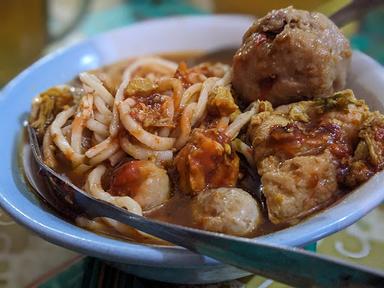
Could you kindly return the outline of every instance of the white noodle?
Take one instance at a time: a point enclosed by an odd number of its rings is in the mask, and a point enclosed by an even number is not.
[[[84,96],[81,100],[78,111],[72,123],[71,140],[71,145],[74,151],[77,153],[81,154],[82,152],[82,141],[83,131],[85,123],[93,114],[93,95],[89,94],[89,95]]]
[[[124,100],[119,106],[119,112],[121,116],[120,119],[124,127],[138,140],[142,143],[151,148],[155,150],[167,150],[172,149],[174,143],[176,138],[165,137],[161,137],[148,132],[142,128],[142,126],[135,121],[130,115],[130,106],[128,102]]]
[[[76,110],[75,106],[61,112],[57,115],[55,119],[52,123],[50,127],[50,132],[52,136],[52,140],[61,151],[62,151],[66,158],[73,162],[76,165],[80,164],[83,160],[84,156],[77,153],[73,150],[71,146],[65,138],[60,128],[67,122],[69,118],[73,116]]]
[[[118,107],[120,103],[124,100],[124,92],[128,84],[131,79],[133,74],[139,67],[150,64],[151,65],[155,64],[156,65],[160,65],[170,69],[175,72],[177,68],[177,64],[173,62],[166,60],[158,58],[152,57],[145,58],[141,58],[137,60],[133,63],[127,67],[123,74],[122,81],[116,93],[114,101],[112,113],[113,113],[112,119],[110,127],[110,133],[112,137],[116,136],[118,132],[119,128],[119,112]]]
[[[63,134],[69,143],[71,137],[72,123],[68,125],[63,127],[61,130]]]
[[[200,121],[202,116],[203,116],[206,109],[209,94],[215,87],[220,86],[225,86],[230,84],[232,75],[230,69],[221,79],[216,77],[211,77],[207,79],[203,82],[202,86],[198,86],[197,84],[192,85],[184,94],[182,98],[182,105],[185,105],[193,95],[195,93],[201,88],[200,93],[197,104],[192,120],[192,128],[198,122]]]
[[[115,142],[110,143],[110,145],[105,149],[95,156],[93,157],[89,160],[89,164],[92,166],[94,166],[106,160],[114,154],[119,148],[119,144],[117,141],[113,141]]]
[[[159,151],[155,151],[147,148],[136,145],[131,143],[127,138],[124,137],[120,139],[120,143],[121,147],[125,152],[126,153],[136,159],[143,160],[154,158],[159,162],[164,161],[168,161],[172,160],[173,156],[173,154],[172,150]]]
[[[95,96],[94,101],[95,106],[98,111],[103,114],[108,115],[112,115],[112,113],[105,104],[105,102],[99,96]]]
[[[108,137],[109,133],[108,128],[107,126],[99,122],[94,119],[89,119],[86,123],[87,128],[92,131],[104,137]]]
[[[81,114],[81,112],[78,112],[73,121],[71,126],[72,130],[70,136],[71,141],[71,145],[74,151],[77,153],[81,154],[82,133],[83,131],[84,123],[83,125],[84,120]]]
[[[76,174],[81,175],[83,174],[92,168],[92,166],[85,164],[81,164],[79,165],[72,171]]]
[[[185,90],[183,94],[181,99],[180,106],[182,107],[186,106],[194,94],[195,94],[201,91],[203,83],[197,83],[190,86],[190,87]]]
[[[110,129],[110,135],[113,137],[117,135],[119,128],[119,115],[118,106],[123,100],[124,95],[124,91],[126,88],[129,82],[129,78],[123,80],[118,89],[116,94],[112,112],[112,117],[110,126],[109,131]]]
[[[105,103],[111,107],[112,107],[114,100],[114,99],[110,92],[105,88],[103,84],[100,80],[99,78],[92,74],[86,73],[88,72],[84,72],[79,75],[80,80],[94,90],[96,94],[102,98],[105,102]]]
[[[227,128],[230,120],[230,117],[226,116],[222,116],[224,117],[221,117],[217,124],[217,128],[220,132],[221,131]]]
[[[217,83],[218,78],[214,77],[211,77],[204,81],[199,97],[197,105],[195,109],[195,112],[192,119],[192,127],[200,120],[204,113],[208,100],[208,95],[210,91],[214,88],[216,81]]]
[[[94,138],[95,142],[96,140],[96,144],[98,144],[104,141],[104,139],[105,141],[107,137],[103,137],[102,135],[95,133],[93,134]]]
[[[191,119],[193,115],[195,107],[196,107],[196,103],[191,103],[187,105],[187,106],[184,110],[180,118],[180,124],[179,128],[180,130],[180,134],[176,141],[175,145],[176,149],[179,149],[187,143],[191,130]]]
[[[123,77],[123,81],[127,79],[129,80],[131,79],[133,74],[136,70],[142,66],[152,65],[157,66],[162,66],[167,69],[171,71],[173,73],[175,72],[178,66],[176,63],[171,61],[155,57],[146,57],[144,58],[140,58],[138,59],[130,65],[128,67],[125,71]]]
[[[166,117],[172,120],[174,118],[175,110],[175,104],[174,99],[173,99],[170,97],[169,96],[166,102]]]
[[[165,90],[172,89],[173,91],[173,97],[174,107],[178,110],[180,106],[181,96],[183,95],[181,95],[183,88],[182,84],[180,80],[175,78],[162,78],[158,83],[159,88],[158,89],[162,92],[167,91]]]
[[[115,166],[118,162],[126,156],[126,153],[122,150],[120,149],[110,157],[109,158],[109,159],[111,166]]]
[[[158,134],[159,136],[164,137],[168,137],[170,135],[171,129],[168,127],[163,127],[159,130]]]
[[[232,141],[232,147],[238,152],[244,155],[247,160],[247,161],[252,167],[256,167],[255,166],[252,153],[252,148],[242,141],[239,139],[237,138]]]
[[[95,156],[102,151],[108,148],[112,142],[112,138],[110,137],[109,137],[102,142],[94,146],[86,151],[85,154],[88,158],[91,158]]]
[[[232,71],[233,70],[229,69],[220,80],[217,81],[215,86],[226,86],[230,84],[232,79]]]
[[[112,118],[112,114],[108,115],[104,114],[102,114],[99,112],[95,112],[94,115],[94,119],[103,124],[109,126],[110,123]]]
[[[228,127],[225,132],[226,135],[232,139],[236,138],[241,129],[252,117],[252,116],[256,114],[258,110],[258,102],[257,104],[252,106],[250,110],[239,115],[236,118]]]

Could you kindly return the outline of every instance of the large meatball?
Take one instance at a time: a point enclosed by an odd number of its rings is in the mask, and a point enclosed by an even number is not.
[[[217,188],[202,192],[193,200],[192,207],[192,214],[193,220],[198,227],[206,230],[239,236],[245,236],[250,234],[259,225],[261,218],[257,202],[253,199],[251,195],[243,190],[238,188]]]
[[[255,22],[243,36],[243,43],[235,55],[233,61],[233,86],[239,97],[247,103],[258,99],[270,101],[274,106],[294,102],[309,98],[330,96],[336,91],[341,89],[345,86],[347,70],[350,62],[351,52],[348,41],[334,23],[324,15],[319,13],[293,9],[292,6],[284,9],[274,10]]]

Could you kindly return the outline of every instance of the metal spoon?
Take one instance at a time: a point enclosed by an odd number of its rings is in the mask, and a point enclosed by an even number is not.
[[[369,12],[381,5],[384,5],[384,0],[354,0],[333,14],[329,17],[338,27],[342,27],[349,23],[359,19]],[[186,60],[189,67],[205,62],[221,62],[225,63],[230,64],[232,58],[235,54],[239,47],[234,47],[225,47],[214,50],[206,53],[197,57]]]
[[[263,276],[297,287],[382,287],[384,280],[384,273],[365,267],[351,264],[340,260],[311,253],[297,248],[274,245],[262,242],[256,239],[243,238],[214,233],[148,219],[94,198],[77,187],[47,166],[43,161],[35,130],[27,124],[30,145],[33,156],[41,172],[50,183],[54,191],[38,191],[41,196],[56,209],[61,209],[56,201],[52,201],[51,192],[55,194],[65,208],[82,211],[89,217],[108,217],[129,225],[137,229],[193,251],[216,259],[220,261]]]

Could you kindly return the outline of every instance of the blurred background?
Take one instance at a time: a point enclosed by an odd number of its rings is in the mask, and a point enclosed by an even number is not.
[[[0,88],[25,68],[42,56],[48,53],[77,42],[84,38],[93,36],[99,33],[147,19],[176,15],[222,13],[234,13],[251,14],[257,17],[265,15],[269,10],[292,5],[296,8],[319,11],[329,15],[350,2],[350,0],[298,0],[294,1],[278,0],[263,1],[257,0],[107,0],[0,0],[0,16],[2,22],[0,26]],[[49,243],[32,234],[16,223],[0,210],[0,288],[17,287],[81,287],[81,278],[96,283],[100,274],[107,275],[105,281],[118,278],[127,285],[122,287],[171,287],[167,284],[158,284],[119,273],[94,259],[87,258]],[[383,229],[384,205],[372,212],[359,222],[344,230],[323,240],[318,243],[318,252],[336,256],[358,263],[384,269],[384,262],[382,256],[384,241]],[[370,13],[358,21],[342,28],[350,39],[353,47],[363,51],[384,64],[384,7]],[[249,278],[208,287],[287,287],[278,283],[258,277]]]
[[[328,15],[346,5],[351,0],[298,0],[294,1],[278,0],[269,1],[247,0],[127,0],[111,0],[107,1],[99,0],[0,0],[0,15],[2,22],[0,29],[0,87],[25,68],[43,55],[58,48],[71,44],[83,38],[149,18],[188,14],[225,13],[241,13],[262,16],[272,9],[292,5],[296,8],[319,11]],[[374,11],[359,21],[351,24],[344,28],[344,32],[350,37],[353,47],[369,54],[384,64],[384,28],[384,8]]]

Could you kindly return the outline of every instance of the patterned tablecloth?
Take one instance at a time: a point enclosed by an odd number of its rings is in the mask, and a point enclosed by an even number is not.
[[[100,262],[91,258],[79,259],[81,256],[73,252],[49,243],[12,221],[6,213],[0,210],[0,288],[24,287],[28,285],[32,287],[56,288],[65,287],[81,287],[81,284],[87,282],[83,287],[95,287],[98,277],[94,275],[95,271],[107,273],[109,268]],[[318,253],[330,255],[350,261],[384,270],[384,204],[370,213],[360,221],[344,230],[318,242],[317,249]],[[96,12],[91,14],[83,21],[82,28],[77,30],[69,37],[50,49],[76,41],[86,35],[91,35],[95,33],[132,22],[131,16],[138,13],[123,13],[120,4],[126,2],[118,0],[92,2]],[[225,283],[198,287],[245,287],[249,288],[260,287],[287,287],[284,285],[258,276],[254,276]],[[180,286],[159,283],[135,278],[127,275],[123,277],[119,274],[120,279],[124,279],[126,285],[121,287],[193,287],[184,285]],[[361,33],[351,39],[353,45],[370,53],[383,62],[383,50],[378,55],[378,45],[374,44],[375,50],[371,52],[367,34]],[[193,12],[181,5],[176,13]],[[99,18],[103,18],[105,27],[100,27]],[[158,10],[164,14],[169,13],[168,9]],[[68,1],[58,1],[62,5],[67,5]],[[106,9],[107,3],[113,8]],[[60,7],[56,7],[58,11],[63,11]],[[371,25],[366,27],[375,27],[378,25]],[[376,19],[383,19],[378,15]],[[153,16],[150,12],[148,16]],[[92,280],[93,284],[88,281]]]

